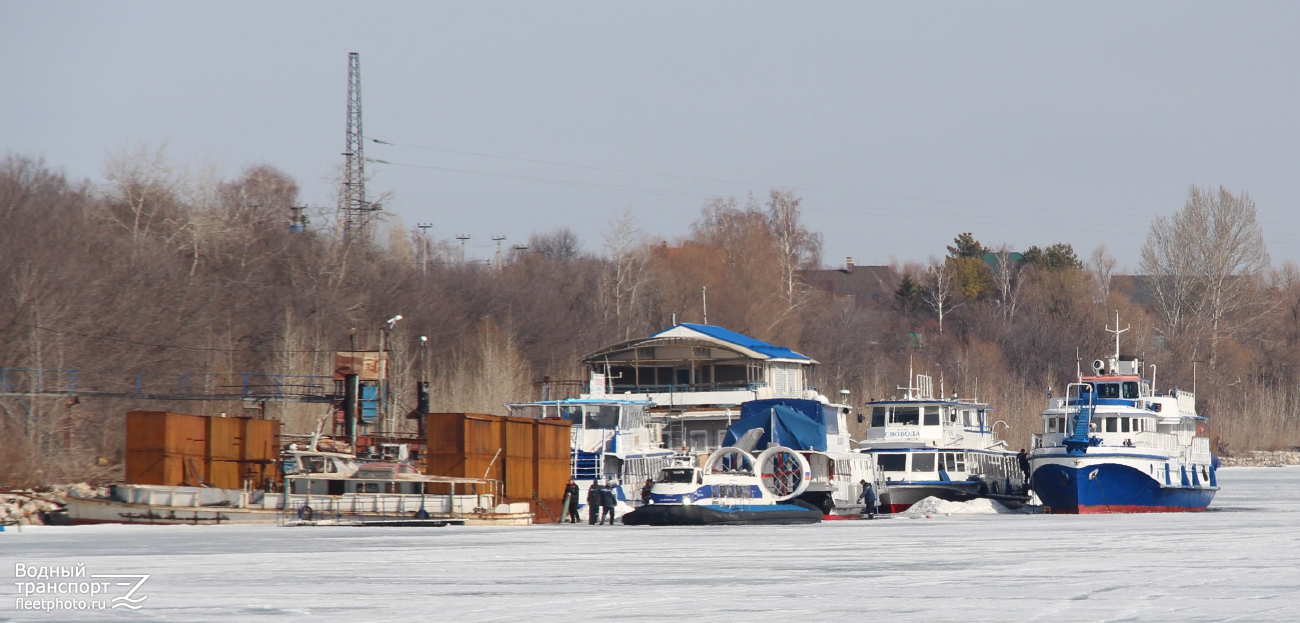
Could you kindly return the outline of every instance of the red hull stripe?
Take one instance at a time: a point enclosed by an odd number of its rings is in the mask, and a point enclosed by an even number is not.
[[[1191,512],[1204,511],[1206,507],[1157,506],[1136,505],[1087,505],[1079,507],[1076,511],[1064,509],[1052,509],[1052,514],[1097,514],[1120,513],[1145,513],[1168,512]]]

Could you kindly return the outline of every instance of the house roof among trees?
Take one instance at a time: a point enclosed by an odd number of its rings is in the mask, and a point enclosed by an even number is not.
[[[845,268],[831,269],[801,270],[798,275],[809,286],[823,291],[834,296],[854,296],[860,301],[892,301],[894,292],[897,288],[900,277],[890,266],[856,266],[848,263]]]

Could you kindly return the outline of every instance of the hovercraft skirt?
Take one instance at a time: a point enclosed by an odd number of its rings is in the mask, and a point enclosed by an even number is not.
[[[728,506],[663,504],[641,507],[623,516],[622,520],[625,525],[673,526],[686,525],[691,526],[706,525],[748,525],[803,524],[816,523],[822,520],[822,511],[796,504],[787,504]]]

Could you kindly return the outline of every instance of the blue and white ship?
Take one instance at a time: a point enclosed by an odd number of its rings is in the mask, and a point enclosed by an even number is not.
[[[822,510],[796,498],[806,490],[812,478],[811,469],[806,459],[793,449],[772,445],[757,456],[737,447],[725,447],[715,451],[699,468],[683,462],[663,470],[652,488],[649,501],[621,518],[624,525],[649,525],[654,526],[687,525],[802,524],[821,522]]]
[[[1143,377],[1144,365],[1137,357],[1120,355],[1119,338],[1118,315],[1115,329],[1106,328],[1116,336],[1115,353],[1105,360],[1094,361],[1094,376],[1078,375],[1078,382],[1069,384],[1064,397],[1050,398],[1041,433],[1035,435],[1030,457],[1033,489],[1042,502],[1045,512],[1072,514],[1198,511],[1206,509],[1217,491],[1216,461],[1211,454],[1208,439],[1198,435],[1206,418],[1197,415],[1194,393],[1176,389],[1161,395],[1154,388],[1155,366],[1150,380]]]

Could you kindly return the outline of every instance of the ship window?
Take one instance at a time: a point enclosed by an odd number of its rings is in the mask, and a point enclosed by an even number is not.
[[[1120,398],[1120,389],[1119,384],[1114,383],[1097,384],[1098,393],[1097,398]]]
[[[907,456],[904,454],[881,454],[877,456],[877,462],[881,471],[888,471],[899,472],[906,471]]]
[[[936,426],[940,424],[939,413],[939,406],[928,406],[924,408],[924,425],[929,426]]]
[[[338,468],[335,460],[331,459],[332,460],[325,461],[324,466],[325,467],[324,471],[327,473],[338,473]]]
[[[1105,432],[1117,432],[1117,418],[1113,417],[1105,418]]]
[[[618,425],[619,410],[617,406],[611,405],[594,407],[588,407],[585,409],[586,413],[585,424],[586,428],[616,428]]]
[[[957,423],[957,409],[945,409],[948,415],[947,419],[948,423],[953,424]]]
[[[965,457],[964,453],[956,453],[956,471],[961,472],[965,472],[966,470]]]
[[[935,453],[918,453],[912,455],[912,467],[911,471],[915,472],[930,473],[935,471]]]
[[[1045,424],[1045,433],[1054,433],[1058,432],[1058,418],[1047,418]]]
[[[881,427],[885,426],[885,419],[886,407],[872,407],[871,427]]]
[[[682,483],[689,484],[693,482],[694,469],[665,469],[660,472],[658,481],[665,483]]]
[[[919,407],[894,407],[892,411],[891,423],[898,425],[906,425],[915,426],[920,424],[920,420]]]
[[[1130,418],[1124,417],[1126,418],[1120,418],[1120,422],[1121,432],[1130,432]]]
[[[954,453],[943,453],[944,465],[940,467],[948,472],[955,471],[956,466],[955,457]]]
[[[303,471],[309,473],[324,473],[324,457],[320,456],[300,456],[299,460],[300,460]]]
[[[1135,381],[1127,381],[1122,383],[1123,397],[1125,399],[1138,399],[1138,383]]]

